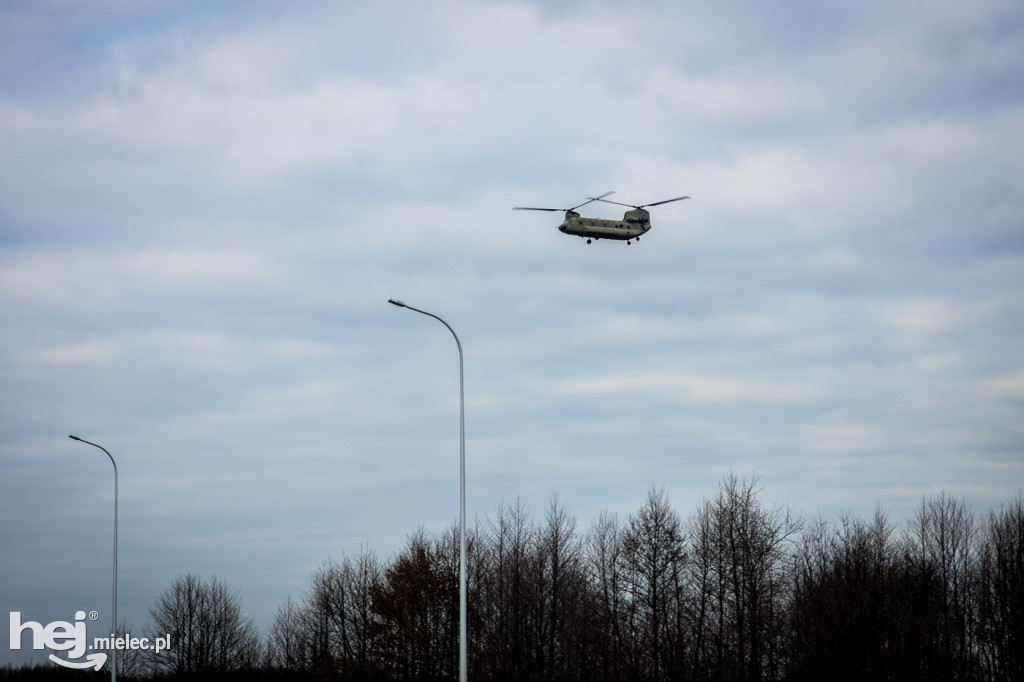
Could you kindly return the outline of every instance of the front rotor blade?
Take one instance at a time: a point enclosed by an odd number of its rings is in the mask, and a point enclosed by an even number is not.
[[[644,205],[639,208],[660,205],[676,201],[691,198],[688,196],[682,196],[671,199],[661,201]]]
[[[614,191],[609,191],[597,197],[587,197],[588,200],[567,210],[572,211],[594,201],[604,200],[602,198],[615,193]]]
[[[598,198],[598,200],[603,202],[632,208],[641,208],[636,206],[614,201],[603,199]]]
[[[582,203],[572,207],[569,209],[565,209],[568,211],[575,211],[575,210],[596,200],[597,199],[587,199],[589,200]]]

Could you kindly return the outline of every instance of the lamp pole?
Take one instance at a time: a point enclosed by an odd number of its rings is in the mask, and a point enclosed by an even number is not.
[[[117,676],[117,650],[112,641],[117,637],[117,570],[118,548],[118,474],[116,462],[110,452],[101,446],[73,435],[68,436],[72,439],[95,447],[105,452],[113,465],[114,473],[114,531],[113,554],[113,581],[111,643],[111,682],[116,682]]]
[[[459,357],[460,411],[460,510],[459,533],[460,537],[459,562],[459,682],[467,682],[467,600],[466,577],[465,498],[465,450],[464,405],[463,354],[461,343],[453,328],[442,318],[434,314],[408,305],[401,301],[389,299],[390,304],[411,310],[438,320],[451,332],[457,345]]]

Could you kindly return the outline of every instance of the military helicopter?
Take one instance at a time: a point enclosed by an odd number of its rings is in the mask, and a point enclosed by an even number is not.
[[[588,244],[597,239],[625,240],[628,246],[634,238],[639,241],[640,237],[651,229],[649,213],[645,208],[690,198],[685,196],[637,206],[608,200],[604,198],[614,193],[613,190],[596,197],[588,197],[586,201],[568,209],[525,207],[516,206],[511,210],[560,211],[565,211],[565,220],[557,227],[562,233],[579,236],[586,239]],[[583,218],[575,210],[594,201],[598,201],[633,208],[625,213],[622,220],[591,218]]]

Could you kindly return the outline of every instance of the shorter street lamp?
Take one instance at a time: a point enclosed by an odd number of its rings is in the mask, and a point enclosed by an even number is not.
[[[95,447],[106,453],[114,468],[114,532],[113,555],[113,586],[112,609],[112,620],[111,637],[113,641],[117,636],[117,568],[118,546],[118,474],[116,462],[110,452],[101,446],[73,435],[68,436],[72,439]],[[111,645],[111,681],[116,682],[117,676],[117,660],[116,655],[117,651],[112,640]]]

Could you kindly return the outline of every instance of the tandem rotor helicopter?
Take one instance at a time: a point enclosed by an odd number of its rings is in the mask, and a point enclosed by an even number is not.
[[[613,190],[596,197],[588,197],[587,201],[567,209],[524,207],[516,206],[511,210],[527,210],[557,212],[565,211],[565,219],[558,227],[560,232],[585,238],[588,244],[597,239],[624,240],[629,245],[633,239],[639,240],[641,235],[646,234],[651,228],[650,215],[646,208],[690,198],[685,196],[637,206],[608,200],[604,198],[614,193]],[[621,220],[581,217],[576,209],[595,201],[629,207],[634,210],[626,211]]]

